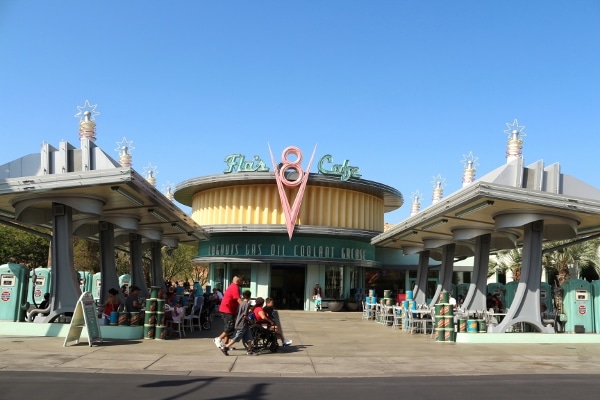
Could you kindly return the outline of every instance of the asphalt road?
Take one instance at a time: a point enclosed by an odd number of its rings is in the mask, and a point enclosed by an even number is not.
[[[595,398],[600,392],[600,381],[597,375],[530,375],[478,376],[474,377],[460,376],[398,377],[376,378],[297,378],[241,377],[188,377],[164,375],[136,375],[69,373],[31,373],[4,371],[0,374],[0,400],[14,400],[28,398],[40,398],[47,400],[83,399],[88,400],[133,399],[137,400],[214,399],[222,400],[243,399],[283,399],[287,400],[304,399],[334,400],[339,399],[391,399],[395,398],[424,400],[455,399],[467,400],[524,399],[533,400]]]

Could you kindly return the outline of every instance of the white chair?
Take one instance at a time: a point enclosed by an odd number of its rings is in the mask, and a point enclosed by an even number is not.
[[[395,329],[399,328],[402,329],[403,317],[403,308],[400,306],[393,306],[392,310],[393,312],[393,317],[392,328]]]
[[[183,317],[183,328],[181,328],[185,331],[186,328],[190,330],[190,332],[194,332],[193,317],[191,314],[188,314]]]

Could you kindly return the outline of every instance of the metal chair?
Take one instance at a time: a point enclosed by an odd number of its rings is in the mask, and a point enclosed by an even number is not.
[[[403,320],[403,310],[402,306],[393,306],[392,311],[393,311],[393,315],[392,328],[395,329],[399,328],[402,329],[403,325],[402,326]]]

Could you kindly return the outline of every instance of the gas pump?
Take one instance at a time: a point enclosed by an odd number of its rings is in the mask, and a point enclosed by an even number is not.
[[[92,277],[92,287],[91,289],[92,295],[94,299],[97,303],[101,301],[102,291],[102,282],[101,273],[99,272],[95,273]]]
[[[29,270],[25,267],[19,264],[8,263],[0,266],[0,321],[21,322],[25,320],[26,311],[29,307],[29,303],[26,302],[26,292],[29,274]]]
[[[126,274],[119,276],[119,287],[122,288],[125,286],[127,291],[128,292],[130,287],[132,284],[132,279],[131,275],[127,274]],[[128,294],[126,293],[122,293],[125,295]]]
[[[572,279],[562,283],[562,288],[564,292],[563,303],[563,311],[566,316],[566,322],[564,328],[565,332],[576,333],[594,332],[593,318],[594,312],[591,291],[592,287],[590,283],[584,280],[578,279]]]
[[[497,295],[499,299],[505,307],[507,307],[505,303],[505,285],[501,283],[490,283],[488,284],[487,285],[487,293],[493,295]]]
[[[41,268],[35,268],[30,274],[31,278],[28,285],[28,293],[27,298],[29,302],[36,307],[41,304],[44,299],[44,295],[51,292],[51,269],[47,268],[39,267]]]
[[[78,271],[78,275],[80,284],[80,288],[82,293],[87,292],[91,292],[92,288],[92,277],[89,271]]]
[[[593,299],[594,313],[594,330],[596,333],[600,333],[600,280],[596,280],[591,283]]]
[[[515,295],[519,282],[517,281],[513,281],[509,282],[504,285],[505,293],[505,300],[504,305],[506,309],[509,309],[514,299]]]
[[[550,284],[546,282],[542,282],[541,284],[540,291],[540,304],[544,304],[546,305],[546,309],[548,313],[552,313],[554,312],[554,308],[552,292],[552,288]]]

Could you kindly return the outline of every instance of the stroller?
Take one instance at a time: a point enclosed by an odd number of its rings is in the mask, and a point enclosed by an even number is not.
[[[199,315],[200,317],[200,326],[205,330],[210,330],[212,326],[212,322],[215,314],[216,308],[216,304],[209,300],[205,300],[202,308]]]
[[[198,316],[200,320],[200,325],[201,329],[206,330],[210,330],[212,326],[212,322],[214,314],[215,308],[215,304],[202,296],[199,296],[194,299],[194,304],[192,310],[192,314]]]
[[[279,345],[277,337],[275,332],[271,330],[269,326],[263,323],[257,322],[259,323],[255,323],[251,324],[250,327],[253,337],[253,349],[256,351],[270,350],[272,353],[276,353],[279,349]]]

